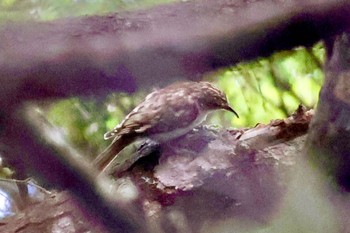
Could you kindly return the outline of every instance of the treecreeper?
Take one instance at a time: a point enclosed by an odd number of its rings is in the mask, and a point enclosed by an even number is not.
[[[175,83],[164,88],[155,91],[146,96],[145,100],[136,107],[113,129],[104,135],[104,139],[112,139],[111,144],[100,154],[96,158],[93,163],[102,172],[108,167],[111,162],[118,154],[124,148],[138,139],[143,138],[148,138],[160,143],[168,141],[184,135],[203,122],[209,113],[216,110],[227,110],[239,117],[237,113],[230,107],[225,94],[210,83],[208,82],[192,82],[188,81]]]

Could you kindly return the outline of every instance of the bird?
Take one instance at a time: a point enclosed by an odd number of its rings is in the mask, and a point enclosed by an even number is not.
[[[112,139],[111,144],[101,153],[96,158],[93,163],[101,173],[103,172],[112,160],[117,156],[119,152],[132,143],[141,138],[148,138],[157,142],[162,143],[179,137],[186,134],[205,120],[208,114],[216,110],[226,110],[231,112],[239,118],[239,116],[229,104],[226,95],[212,84],[205,81],[185,81],[181,82],[177,82],[166,87],[155,91],[147,95],[144,101],[134,108],[115,128],[104,134],[104,140]]]

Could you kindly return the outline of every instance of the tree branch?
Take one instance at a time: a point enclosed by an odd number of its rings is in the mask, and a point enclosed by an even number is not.
[[[9,23],[0,28],[0,80],[3,84],[0,93],[0,99],[15,102],[21,100],[78,95],[103,94],[112,91],[123,91],[132,92],[141,87],[149,86],[153,83],[164,84],[180,78],[199,79],[199,75],[205,72],[259,56],[266,56],[277,50],[287,49],[301,45],[309,45],[321,39],[330,37],[349,27],[350,5],[348,1],[331,0],[309,1],[264,1],[204,0],[178,3],[156,7],[148,10],[118,13],[105,16],[94,16],[59,20],[48,22],[34,22],[19,24]]]

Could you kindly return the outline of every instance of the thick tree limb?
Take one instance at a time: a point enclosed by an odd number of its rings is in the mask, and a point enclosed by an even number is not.
[[[139,191],[136,200],[132,202],[134,214],[145,220],[142,231],[157,232],[199,232],[204,223],[214,224],[221,221],[236,219],[245,219],[241,223],[237,221],[236,225],[254,222],[266,222],[277,213],[289,182],[290,175],[301,156],[307,129],[314,112],[300,108],[295,115],[287,119],[274,121],[267,125],[260,125],[255,128],[238,131],[214,130],[204,127],[199,128],[183,137],[163,146],[163,152],[157,165],[153,164],[154,170],[148,168],[152,162],[156,162],[158,158],[148,158],[139,162],[125,173],[121,180],[131,178]],[[53,228],[63,219],[70,219],[70,226],[78,228],[77,222],[82,222],[82,226],[94,230],[96,226],[90,226],[89,217],[77,210],[75,200],[64,193],[56,193],[54,197],[48,197],[40,203],[31,206],[24,210],[20,219],[15,216],[0,222],[0,229],[4,231],[15,229],[19,232],[24,232],[21,226],[25,225],[24,230],[29,229],[43,232],[41,227]],[[44,208],[48,211],[50,218],[40,215],[35,217],[41,224],[31,224],[30,220]],[[127,183],[120,181],[118,189],[122,188]],[[40,169],[45,169],[46,164],[42,164]],[[60,171],[52,170],[53,175]],[[115,191],[112,195],[117,198]],[[97,204],[91,201],[91,205]],[[96,183],[94,187],[99,187]]]
[[[300,108],[298,112],[289,118],[272,122],[268,125],[260,125],[255,128],[238,131],[214,130],[203,127],[192,132],[163,146],[163,150],[158,163],[155,157],[152,163],[152,155],[141,159],[123,176],[132,178],[142,192],[140,196],[147,217],[152,212],[151,226],[162,226],[164,232],[181,232],[182,224],[189,228],[183,232],[200,232],[203,223],[207,222],[211,223],[232,219],[242,218],[249,222],[266,222],[275,215],[286,192],[290,176],[298,160],[302,158],[302,150],[306,134],[313,112]],[[168,215],[174,211],[181,215],[185,222],[172,222]]]
[[[349,26],[350,5],[348,1],[331,0],[307,1],[276,1],[264,0],[256,1],[230,0],[205,0],[178,3],[142,11],[118,13],[107,16],[97,16],[58,20],[50,22],[14,24],[10,23],[0,28],[0,80],[1,84],[0,99],[15,102],[19,100],[105,93],[112,90],[131,92],[142,86],[148,86],[154,83],[169,83],[178,78],[198,79],[198,74],[259,56],[265,56],[277,50],[286,49],[300,45],[309,45],[323,38],[327,38],[340,32]]]

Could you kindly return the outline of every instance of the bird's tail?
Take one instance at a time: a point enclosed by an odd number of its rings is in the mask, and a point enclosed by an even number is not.
[[[93,162],[93,166],[97,167],[98,170],[102,172],[111,161],[117,156],[119,152],[125,148],[128,145],[135,140],[135,136],[131,136],[129,135],[127,136],[122,136],[119,138],[115,140],[102,152],[97,156]]]

